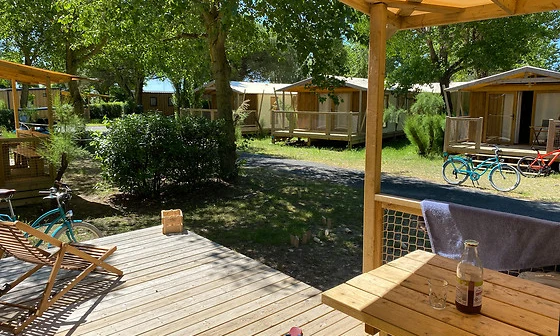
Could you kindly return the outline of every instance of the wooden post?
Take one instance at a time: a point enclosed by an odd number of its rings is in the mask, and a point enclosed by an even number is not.
[[[274,137],[275,127],[275,118],[276,110],[272,109],[274,110],[271,110],[270,120],[271,130],[272,142],[275,143]]]
[[[52,102],[53,103],[52,97],[51,82],[49,77],[47,77],[46,80],[46,91],[48,119],[48,126],[49,132],[53,133],[54,118]]]
[[[482,140],[483,126],[483,117],[479,117],[476,123],[476,142],[475,147],[477,150],[480,149]]]
[[[556,124],[555,120],[551,119],[549,119],[547,133],[546,152],[550,152],[554,150],[554,143],[556,132]]]
[[[289,126],[289,135],[292,136],[293,136],[293,132],[295,127],[295,120],[297,116],[296,116],[295,112],[292,114],[290,113],[286,115],[291,116],[288,118]],[[288,112],[284,110],[287,114]]]
[[[387,8],[384,3],[370,4],[370,33],[368,79],[368,101],[366,119],[366,146],[364,192],[363,264],[363,272],[367,272],[382,265],[383,209],[375,204],[375,194],[379,194],[381,190],[381,165],[384,91],[385,66],[386,58],[386,40]]]
[[[326,120],[325,129],[325,134],[327,137],[330,136],[331,132],[333,115],[329,113],[325,113],[325,122]],[[321,113],[320,111],[319,113]]]
[[[352,111],[348,111],[350,112],[347,112],[347,128],[348,144],[348,148],[351,149],[352,147],[352,135],[353,129],[352,125],[353,119]]]
[[[449,134],[451,131],[451,121],[449,116],[446,116],[445,121],[444,140],[443,150],[446,154],[448,152],[449,148],[449,140],[450,136]]]
[[[19,101],[17,91],[16,82],[13,78],[11,82],[12,86],[12,95],[14,114],[14,125],[17,135],[17,131],[19,128]]]

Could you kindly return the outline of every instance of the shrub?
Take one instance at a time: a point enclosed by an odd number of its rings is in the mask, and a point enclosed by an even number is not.
[[[430,93],[421,93],[416,96],[416,101],[411,107],[411,116],[407,117],[404,127],[405,134],[410,142],[416,146],[420,155],[431,155],[441,153],[444,139],[445,116],[443,114],[445,104],[441,95]]]
[[[225,137],[222,131],[222,124],[202,118],[188,117],[177,119],[168,118],[155,113],[128,115],[113,121],[109,124],[108,132],[96,138],[97,156],[101,161],[104,177],[123,191],[145,197],[158,195],[165,185],[194,185],[212,178],[219,177],[219,150],[224,141]]]
[[[90,113],[90,119],[102,119],[105,117],[109,119],[113,119],[121,117],[124,113],[126,103],[118,102],[110,102],[112,103],[92,104],[89,105]]]
[[[438,94],[432,93],[425,92],[417,94],[416,99],[415,103],[411,106],[410,110],[412,114],[427,115],[441,114],[444,113],[445,103],[442,96]]]
[[[14,130],[14,119],[13,110],[7,109],[0,109],[0,126],[5,127],[5,129],[10,131]]]
[[[86,151],[79,146],[78,141],[80,137],[85,131],[85,123],[82,117],[76,114],[72,106],[68,104],[56,106],[54,110],[57,123],[53,129],[48,140],[43,141],[44,147],[37,150],[39,154],[54,166],[57,170],[56,180],[61,180],[70,162],[82,156],[86,155]]]
[[[407,118],[404,128],[405,133],[409,141],[416,146],[420,155],[428,155],[441,153],[444,139],[444,134],[445,116],[440,114],[433,115],[412,115]]]

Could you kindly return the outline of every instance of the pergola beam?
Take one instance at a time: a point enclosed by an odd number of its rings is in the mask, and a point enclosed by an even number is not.
[[[493,4],[494,3],[501,8],[507,13],[510,15],[511,15],[515,14],[516,6],[516,1],[514,0],[492,0]]]
[[[383,0],[381,2],[386,4],[388,8],[396,8],[401,10],[405,10],[409,13],[416,11],[434,13],[448,14],[464,12],[464,8],[448,6],[426,4],[424,3],[414,1],[390,0]],[[397,14],[402,16],[405,12],[400,12]]]
[[[412,29],[425,27],[477,21],[519,15],[557,10],[560,9],[560,0],[488,0],[486,3],[470,6],[468,1],[437,1],[437,2],[426,0],[422,1],[416,0],[339,0],[342,2],[364,13],[369,15],[369,6],[379,3],[386,3],[388,6],[399,9],[394,14],[400,18],[400,24],[397,29]],[[391,23],[397,20],[391,19]]]

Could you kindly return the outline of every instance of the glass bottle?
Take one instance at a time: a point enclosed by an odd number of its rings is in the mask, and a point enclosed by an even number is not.
[[[475,314],[480,313],[482,305],[483,281],[483,269],[481,261],[478,255],[478,242],[474,240],[466,240],[464,243],[464,250],[457,266],[457,274],[456,295],[455,304],[457,309],[462,312],[470,314]]]

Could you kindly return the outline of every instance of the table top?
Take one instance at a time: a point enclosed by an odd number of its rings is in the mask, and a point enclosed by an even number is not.
[[[486,269],[484,271],[483,297],[481,314],[470,315],[459,312],[454,306],[457,261],[449,259],[424,251],[418,250],[369,272],[356,277],[323,293],[322,298],[323,303],[354,317],[375,328],[395,335],[558,335],[560,308],[560,289]],[[430,278],[443,278],[449,282],[446,309],[436,310],[430,307],[428,301],[428,285],[426,281]]]

